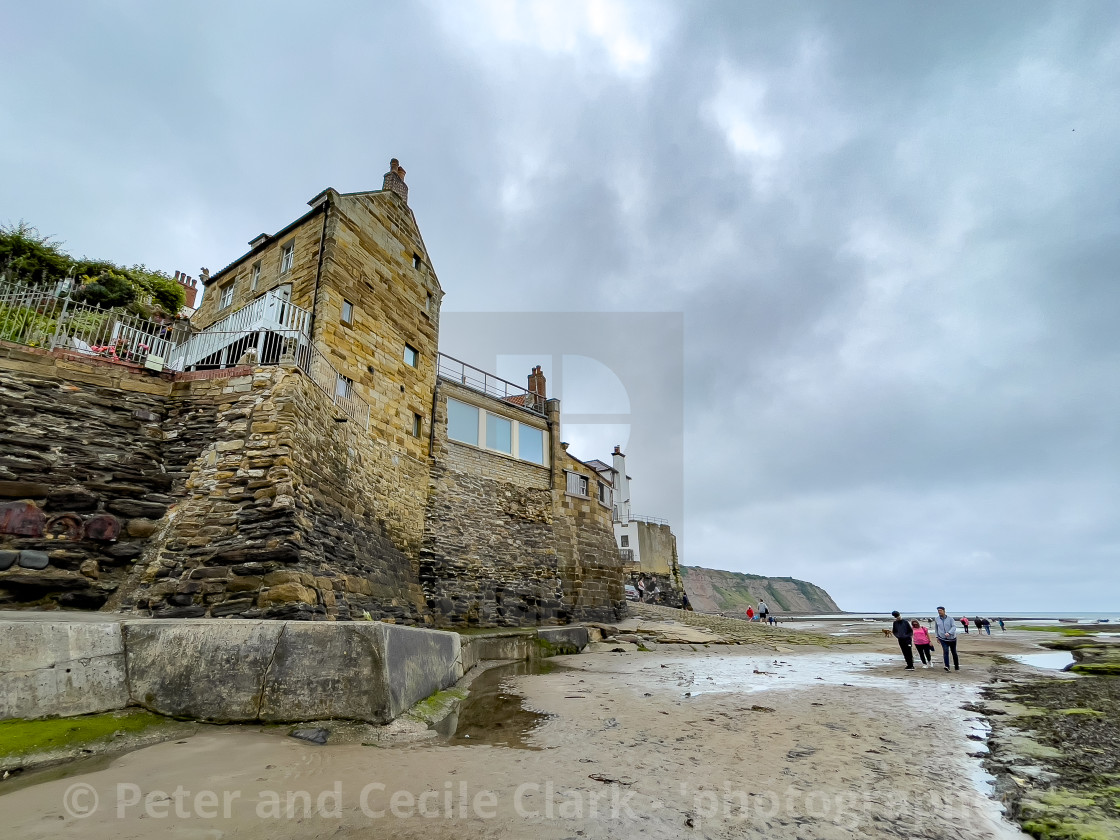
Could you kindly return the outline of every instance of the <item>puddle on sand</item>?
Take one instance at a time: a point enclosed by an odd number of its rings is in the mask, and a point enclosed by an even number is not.
[[[1067,651],[1012,655],[1008,658],[1029,666],[1048,669],[1062,670],[1075,662],[1071,653]]]
[[[118,752],[108,754],[83,757],[66,761],[40,770],[24,771],[20,770],[13,772],[0,782],[0,796],[42,783],[68,778],[105,769],[111,765],[115,759],[127,753]]]
[[[545,660],[517,662],[488,670],[471,683],[468,696],[456,713],[451,714],[435,727],[447,740],[449,744],[460,745],[482,744],[533,750],[541,749],[528,743],[528,737],[533,730],[548,719],[548,715],[524,708],[522,696],[504,688],[503,683],[511,677],[550,673],[558,667]]]

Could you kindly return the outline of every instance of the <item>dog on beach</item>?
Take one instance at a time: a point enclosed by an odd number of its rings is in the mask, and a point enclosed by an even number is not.
[[[892,630],[889,628],[882,628],[882,632],[884,636],[889,638],[892,634]]]

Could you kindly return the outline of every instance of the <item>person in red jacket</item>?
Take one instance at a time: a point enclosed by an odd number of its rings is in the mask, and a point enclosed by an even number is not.
[[[754,621],[754,611],[753,606],[748,606],[746,613],[747,618],[748,622]]]

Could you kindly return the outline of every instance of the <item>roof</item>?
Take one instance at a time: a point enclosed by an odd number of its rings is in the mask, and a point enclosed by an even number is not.
[[[587,466],[591,467],[598,472],[617,472],[613,467],[597,459],[585,462]]]

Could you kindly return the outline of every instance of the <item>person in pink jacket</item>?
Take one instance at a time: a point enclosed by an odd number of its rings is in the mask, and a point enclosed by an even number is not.
[[[913,643],[919,654],[923,668],[931,668],[933,647],[927,629],[921,625],[917,620],[912,620],[911,624],[913,629]]]

